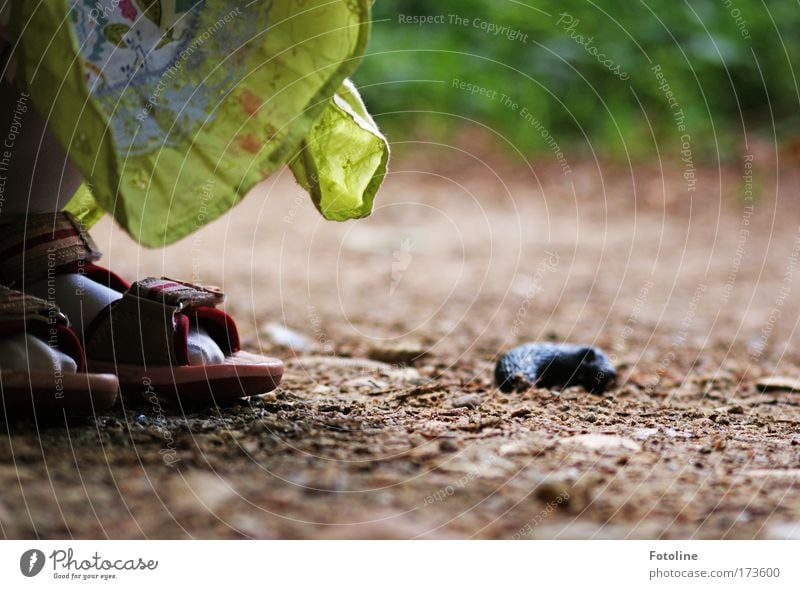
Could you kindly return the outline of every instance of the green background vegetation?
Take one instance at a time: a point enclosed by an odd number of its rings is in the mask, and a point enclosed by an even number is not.
[[[800,102],[794,62],[800,55],[800,5],[795,1],[723,0],[661,0],[542,2],[501,0],[379,0],[374,6],[375,23],[369,50],[355,77],[370,108],[392,139],[406,138],[410,129],[432,139],[448,139],[464,116],[485,123],[525,153],[548,150],[545,141],[511,109],[494,100],[451,87],[454,77],[507,95],[534,114],[561,145],[588,151],[589,145],[606,157],[631,158],[678,155],[681,132],[677,129],[669,106],[651,67],[659,64],[684,113],[696,160],[732,157],[742,148],[744,131],[783,141],[797,130]],[[452,14],[510,27],[528,35],[527,42],[496,36],[474,27],[445,24],[412,25],[398,23],[398,15],[448,15]],[[631,76],[622,82],[556,23],[564,11],[579,21],[571,33],[594,38],[592,44]],[[398,111],[436,111],[447,114],[398,113]],[[751,39],[743,38],[742,23]],[[649,126],[653,127],[657,141],[653,141]]]

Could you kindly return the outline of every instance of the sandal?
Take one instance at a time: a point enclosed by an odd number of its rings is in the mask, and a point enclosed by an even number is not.
[[[54,305],[46,301],[0,285],[0,334],[8,336],[24,332],[38,338],[69,356],[77,363],[78,373],[63,372],[59,369],[26,371],[18,370],[0,370],[0,408],[7,415],[28,414],[35,413],[38,417],[49,414],[76,413],[92,413],[110,408],[116,402],[118,391],[118,380],[114,374],[97,374],[84,372],[85,356],[78,337],[70,327],[66,318]]]
[[[94,264],[101,254],[81,224],[68,213],[29,216],[26,226],[18,228],[15,243],[21,246],[27,268],[41,266],[41,248],[45,248],[57,261],[53,272],[81,272],[88,278],[124,295],[108,306],[84,329],[84,347],[87,367],[92,372],[110,372],[118,376],[121,392],[125,395],[144,396],[150,403],[155,398],[184,405],[227,405],[238,399],[267,392],[277,387],[282,377],[283,363],[278,359],[241,351],[237,328],[232,318],[216,307],[225,300],[223,293],[216,289],[163,278],[147,278],[130,285],[113,272]],[[191,325],[204,329],[225,354],[225,362],[218,364],[189,365],[188,336]],[[21,264],[13,257],[9,260],[0,260],[0,281],[21,275]]]

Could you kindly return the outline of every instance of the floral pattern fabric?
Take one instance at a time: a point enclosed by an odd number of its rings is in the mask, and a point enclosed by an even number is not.
[[[12,1],[11,31],[20,42],[19,68],[32,99],[88,180],[67,208],[89,223],[108,211],[137,241],[155,247],[181,238],[234,206],[253,186],[286,163],[326,218],[340,220],[368,215],[388,162],[388,146],[347,78],[366,46],[370,10],[368,0],[260,0],[235,3],[216,0],[54,0],[43,3]]]

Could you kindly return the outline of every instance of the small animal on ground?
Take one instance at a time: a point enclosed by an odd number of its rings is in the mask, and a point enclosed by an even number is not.
[[[602,393],[616,382],[616,371],[606,354],[597,347],[575,344],[529,343],[517,347],[504,354],[497,362],[495,370],[495,381],[502,392],[512,392],[532,385],[541,388],[564,388],[572,386],[580,386],[590,393]]]

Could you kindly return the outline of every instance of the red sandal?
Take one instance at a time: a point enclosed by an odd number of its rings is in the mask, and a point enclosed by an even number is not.
[[[283,364],[279,359],[242,352],[234,319],[216,307],[225,300],[223,293],[216,289],[163,278],[147,278],[131,285],[112,272],[94,264],[101,254],[81,224],[68,213],[29,216],[24,228],[18,226],[16,237],[0,238],[0,244],[10,241],[20,247],[27,267],[41,267],[41,248],[46,247],[49,255],[57,260],[54,272],[81,272],[88,278],[123,294],[122,298],[110,304],[85,329],[83,335],[87,369],[92,372],[109,372],[117,375],[122,393],[190,405],[227,405],[238,399],[267,392],[278,386],[283,372]],[[226,355],[222,364],[189,365],[188,336],[192,324],[204,329]],[[22,274],[16,270],[22,263],[13,258],[0,261],[0,281]]]
[[[33,414],[40,416],[51,414],[74,413],[91,413],[108,409],[115,403],[118,393],[118,380],[114,374],[96,374],[84,372],[85,356],[78,337],[68,324],[66,317],[53,305],[44,300],[0,285],[0,335],[9,336],[21,333],[29,333],[71,357],[77,363],[78,373],[62,372],[58,369],[47,371],[0,370],[0,407],[6,415]]]

